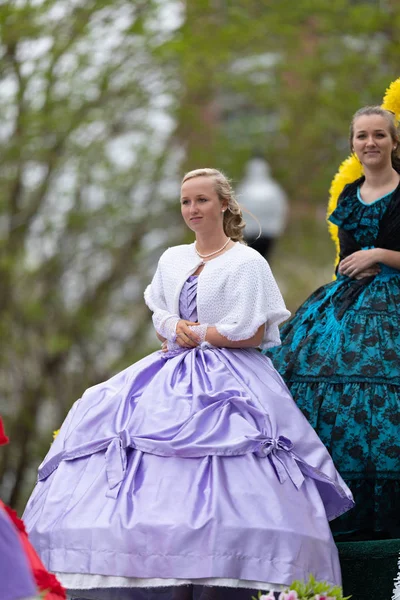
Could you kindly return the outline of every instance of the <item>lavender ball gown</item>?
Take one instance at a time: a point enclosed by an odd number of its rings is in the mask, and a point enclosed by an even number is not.
[[[48,569],[57,573],[64,587],[83,590],[82,598],[137,598],[132,589],[189,584],[268,589],[271,584],[284,584],[313,575],[319,579],[340,585],[341,578],[337,552],[327,522],[353,507],[352,495],[335,469],[329,454],[296,405],[269,359],[254,349],[195,348],[168,355],[156,351],[105,382],[88,389],[73,406],[39,470],[38,482],[25,511],[24,519],[32,541]],[[191,276],[183,288],[180,299],[181,318],[196,320],[196,277]]]

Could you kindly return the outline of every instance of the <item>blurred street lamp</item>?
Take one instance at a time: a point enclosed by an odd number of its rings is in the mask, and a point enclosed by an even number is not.
[[[247,163],[245,177],[237,189],[239,203],[245,209],[243,214],[246,224],[244,235],[246,242],[268,260],[276,240],[282,233],[286,223],[288,211],[288,204],[286,194],[278,183],[271,178],[269,164],[262,158],[253,158]],[[250,212],[254,217],[248,214],[246,210]]]

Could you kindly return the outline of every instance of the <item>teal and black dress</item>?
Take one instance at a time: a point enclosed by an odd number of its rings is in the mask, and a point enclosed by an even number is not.
[[[336,536],[343,534],[350,537],[400,537],[400,271],[382,265],[378,275],[357,280],[338,274],[337,279],[317,289],[305,302],[281,331],[282,345],[267,352],[289,387],[296,402],[315,429],[330,452],[337,468],[351,489],[356,500],[356,507],[332,523]],[[362,178],[344,188],[336,208],[328,219],[339,227],[340,260],[357,250],[377,247],[400,251],[400,184],[394,191],[370,204],[362,202],[359,190]]]

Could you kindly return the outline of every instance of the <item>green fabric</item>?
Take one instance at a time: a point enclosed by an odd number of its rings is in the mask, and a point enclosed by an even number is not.
[[[369,598],[376,600],[391,600],[394,584],[394,580],[397,575],[400,546],[400,539],[393,539],[389,540],[346,542],[337,542],[342,572],[344,596],[352,596],[352,600],[365,600]]]

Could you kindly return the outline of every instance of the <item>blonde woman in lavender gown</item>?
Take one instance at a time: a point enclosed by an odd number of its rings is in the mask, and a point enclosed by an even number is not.
[[[340,585],[340,568],[328,521],[353,507],[352,495],[336,470],[325,447],[298,408],[269,359],[257,351],[280,343],[278,327],[289,315],[267,262],[254,250],[243,244],[241,211],[228,180],[216,169],[200,169],[186,174],[181,187],[181,212],[186,225],[195,233],[195,242],[166,249],[145,295],[162,348],[106,381],[88,389],[72,408],[39,471],[38,482],[23,515],[32,540],[47,568],[56,573],[72,598],[104,600],[151,599],[177,600],[249,598],[254,590],[278,589],[296,579],[306,579],[311,572],[316,578]]]

